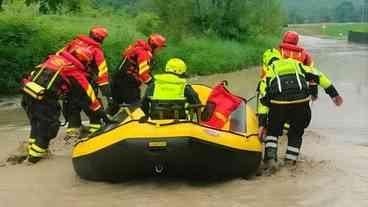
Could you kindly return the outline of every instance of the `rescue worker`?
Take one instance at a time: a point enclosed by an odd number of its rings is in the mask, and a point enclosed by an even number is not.
[[[84,65],[89,63],[92,59],[93,55],[86,48],[81,48],[78,52],[79,59],[75,58],[76,54],[72,55],[64,50],[56,55],[52,55],[43,63],[36,67],[36,70],[31,73],[28,77],[22,80],[23,89],[24,95],[22,101],[22,105],[26,112],[30,122],[31,128],[30,137],[28,141],[28,161],[32,163],[36,163],[48,154],[48,148],[50,140],[54,138],[57,134],[60,126],[59,120],[60,108],[58,100],[69,91],[78,91],[74,94],[79,94],[79,102],[89,107],[92,113],[99,119],[103,119],[105,123],[110,123],[110,121],[104,112],[102,107],[86,77],[85,73],[86,69]]]
[[[287,31],[283,34],[282,41],[279,45],[279,50],[281,54],[284,58],[290,58],[299,61],[304,65],[313,67],[314,63],[311,56],[306,49],[298,45],[299,39],[299,35],[297,32],[293,31]],[[313,101],[317,99],[318,97],[318,84],[312,81],[308,82],[310,95]]]
[[[150,82],[146,90],[145,95],[142,102],[142,109],[145,113],[147,117],[149,113],[149,100],[165,100],[163,101],[172,100],[174,101],[179,100],[184,100],[190,104],[200,104],[200,101],[198,95],[187,81],[185,78],[187,67],[185,63],[182,59],[177,58],[173,58],[166,62],[165,73],[156,75],[154,77],[154,81]]]
[[[295,164],[300,152],[304,130],[309,125],[311,118],[311,112],[309,104],[310,98],[308,91],[307,81],[314,81],[320,85],[331,98],[337,107],[343,103],[343,100],[329,79],[322,73],[315,68],[301,64],[300,62],[290,59],[284,59],[277,49],[268,49],[263,55],[263,63],[266,67],[264,78],[259,83],[259,102],[257,111],[259,116],[259,135],[262,140],[264,137],[265,147],[265,155],[264,160],[268,169],[277,170],[277,145],[278,137],[282,135],[283,126],[287,120],[290,126],[288,133],[288,142],[285,164]]]
[[[62,49],[59,51],[65,51],[71,54],[78,54],[73,51],[77,51],[82,48],[88,50],[93,55],[92,61],[85,66],[87,77],[97,96],[98,93],[98,87],[101,91],[102,95],[106,97],[108,103],[111,104],[112,100],[109,83],[108,70],[102,46],[104,39],[108,36],[108,32],[106,28],[99,26],[95,26],[90,29],[89,36],[83,35],[78,36],[70,42]],[[75,138],[79,138],[80,134],[81,120],[81,113],[82,107],[79,103],[78,98],[78,94],[72,94],[76,91],[72,91],[65,97],[63,106],[68,122],[68,127],[66,131],[66,139]],[[88,108],[83,110],[89,118],[90,123],[88,124],[89,133],[94,132],[101,128],[101,122]],[[75,58],[79,59],[76,55]]]
[[[125,49],[122,55],[122,61],[117,71],[114,75],[112,81],[112,92],[114,100],[113,106],[109,107],[108,113],[111,115],[115,114],[119,109],[119,104],[125,103],[128,104],[139,102],[141,96],[140,91],[140,87],[142,83],[147,84],[151,81],[151,68],[153,57],[160,49],[166,46],[166,38],[158,34],[151,34],[148,39],[147,42],[143,40],[139,40]]]

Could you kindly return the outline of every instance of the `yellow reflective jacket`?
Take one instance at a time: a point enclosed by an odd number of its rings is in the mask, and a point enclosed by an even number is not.
[[[275,93],[275,90],[281,94],[285,93],[287,95],[288,89],[284,90],[283,85],[279,83],[282,82],[283,77],[291,75],[295,77],[293,81],[298,80],[294,84],[298,86],[301,92],[309,89],[305,85],[307,81],[312,81],[324,88],[326,92],[332,97],[338,95],[337,91],[333,86],[331,81],[321,72],[317,68],[303,65],[295,60],[289,59],[282,59],[274,62],[270,65],[264,70],[265,74],[263,78],[259,81],[258,88],[258,103],[257,110],[258,114],[267,114],[270,108],[268,108],[271,103],[276,104],[290,104],[297,103],[306,102],[310,100],[308,93],[293,97],[288,100],[276,100],[272,93]]]
[[[165,74],[155,75],[154,78],[154,89],[153,96],[150,98],[153,100],[185,100],[185,87],[187,83],[185,79],[181,78],[174,74],[166,73]]]

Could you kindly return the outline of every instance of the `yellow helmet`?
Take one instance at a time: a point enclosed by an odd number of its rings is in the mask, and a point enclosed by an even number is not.
[[[266,66],[270,65],[271,61],[272,60],[277,59],[281,59],[282,57],[281,53],[277,49],[273,48],[274,49],[269,49],[264,52],[263,57],[263,65]]]
[[[166,64],[165,71],[168,72],[174,73],[180,75],[184,74],[186,72],[187,68],[187,67],[185,63],[182,59],[177,58],[173,58],[169,60],[168,61]]]

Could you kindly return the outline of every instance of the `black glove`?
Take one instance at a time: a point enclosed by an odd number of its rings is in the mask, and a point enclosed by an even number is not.
[[[111,97],[112,100],[111,90],[109,84],[104,85],[100,86],[100,88],[102,95],[106,97],[107,99]]]
[[[258,119],[260,128],[261,127],[266,127],[267,125],[267,114],[258,114]]]
[[[112,120],[108,117],[103,109],[100,109],[97,111],[96,112],[99,118],[103,120],[105,124],[112,124],[117,123],[116,121]]]

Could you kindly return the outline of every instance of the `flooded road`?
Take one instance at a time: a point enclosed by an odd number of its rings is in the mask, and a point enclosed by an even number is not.
[[[117,184],[95,183],[79,179],[74,173],[70,158],[71,146],[63,143],[60,138],[63,132],[53,142],[51,148],[53,154],[51,158],[33,166],[21,165],[7,165],[0,168],[0,207],[13,206],[41,207],[46,206],[154,206],[220,206],[281,207],[292,206],[297,207],[320,206],[333,207],[354,206],[363,207],[368,206],[368,79],[368,47],[346,43],[342,41],[303,37],[302,43],[312,54],[318,68],[328,75],[346,101],[342,107],[336,108],[326,94],[321,89],[318,101],[312,104],[312,122],[304,137],[301,159],[296,168],[284,168],[274,175],[266,177],[262,176],[252,180],[236,179],[212,183],[195,181],[160,179],[148,179]],[[0,160],[4,160],[28,135],[27,121],[24,113],[16,107],[0,107]],[[237,94],[247,97],[254,96],[258,75],[255,68],[232,73],[193,78],[191,82],[212,85],[221,80],[229,80],[231,89]]]

